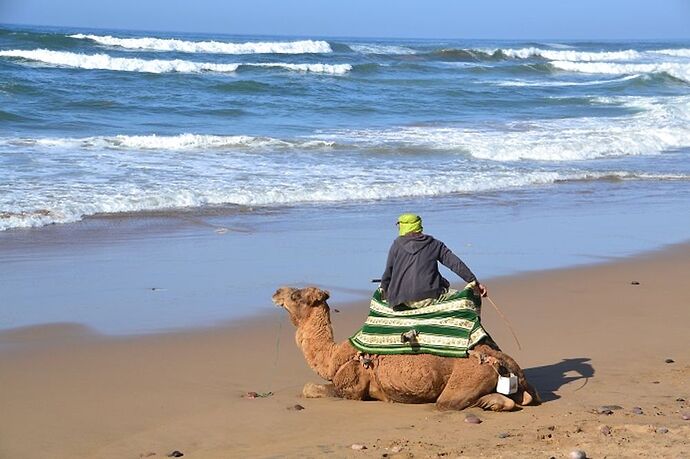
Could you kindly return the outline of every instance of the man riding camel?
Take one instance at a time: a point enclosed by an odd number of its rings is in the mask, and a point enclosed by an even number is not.
[[[450,282],[442,277],[438,268],[438,261],[469,283],[475,282],[474,293],[483,297],[487,296],[487,288],[480,283],[470,269],[442,242],[427,234],[423,234],[422,219],[418,215],[407,213],[398,217],[399,236],[394,241],[389,251],[385,270],[381,280],[381,287],[385,299],[391,307],[402,305],[412,308],[420,308],[443,301],[457,291],[450,288]]]

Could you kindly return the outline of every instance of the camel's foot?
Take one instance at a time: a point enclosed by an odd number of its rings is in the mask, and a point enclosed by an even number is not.
[[[501,394],[497,393],[493,393],[482,396],[478,399],[473,406],[479,407],[485,410],[498,411],[510,411],[516,408],[516,403],[511,399]]]
[[[333,384],[322,384],[306,383],[303,388],[302,393],[303,398],[320,398],[335,397],[336,393],[335,388]]]

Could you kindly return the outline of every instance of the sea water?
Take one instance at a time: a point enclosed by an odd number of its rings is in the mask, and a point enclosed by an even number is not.
[[[81,237],[82,226],[106,218],[153,221],[162,217],[204,221],[220,237],[225,230],[244,240],[236,249],[245,262],[225,272],[234,281],[222,291],[244,304],[277,282],[319,283],[346,290],[366,278],[377,277],[394,230],[395,215],[403,211],[424,212],[426,228],[472,259],[472,267],[484,277],[580,263],[654,248],[687,239],[690,212],[690,42],[653,41],[560,42],[542,41],[412,40],[313,37],[271,37],[43,28],[0,25],[0,241],[5,249],[4,298],[12,298],[13,312],[6,312],[5,327],[63,319],[102,324],[61,308],[53,316],[44,309],[24,318],[21,309],[34,302],[25,293],[37,264],[22,265],[21,248],[45,236],[67,241]],[[220,303],[197,316],[181,312],[163,326],[177,326],[225,317]],[[268,261],[290,254],[299,268],[292,271]],[[189,246],[188,252],[211,256],[215,249]],[[179,298],[180,311],[192,295],[191,288]],[[109,275],[127,268],[114,263]],[[180,234],[161,225],[158,233]]]

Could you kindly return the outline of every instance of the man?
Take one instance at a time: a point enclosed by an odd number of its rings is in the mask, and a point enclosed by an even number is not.
[[[470,269],[440,241],[427,234],[423,234],[422,220],[417,214],[401,214],[397,222],[399,229],[399,237],[395,239],[389,251],[386,267],[381,280],[381,286],[385,298],[391,307],[402,305],[415,308],[427,306],[444,299],[449,292],[450,283],[440,275],[438,261],[469,283],[476,282],[475,295],[487,296],[487,288],[480,283]]]

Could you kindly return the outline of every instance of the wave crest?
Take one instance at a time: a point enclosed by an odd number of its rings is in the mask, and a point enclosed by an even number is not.
[[[285,42],[256,42],[234,43],[214,41],[187,41],[176,39],[164,39],[151,37],[133,38],[117,38],[109,35],[105,36],[81,34],[73,34],[70,38],[90,40],[103,45],[132,49],[158,51],[171,51],[189,53],[236,54],[316,54],[331,53],[332,49],[327,41],[302,40]]]
[[[83,54],[42,49],[33,50],[6,50],[0,51],[0,57],[15,57],[57,66],[95,70],[105,70],[152,73],[168,73],[172,72],[185,73],[215,72],[224,73],[231,73],[236,71],[241,67],[281,68],[293,71],[339,75],[349,72],[353,67],[348,64],[322,64],[262,63],[203,63],[176,59],[172,60],[128,58],[114,57],[104,54]]]
[[[664,73],[680,80],[690,83],[690,63],[665,62],[661,63],[637,64],[631,64],[609,63],[605,62],[599,63],[587,63],[563,61],[554,61],[549,64],[557,69],[572,72],[595,74],[617,74],[621,75],[638,74],[646,73],[647,74]]]

